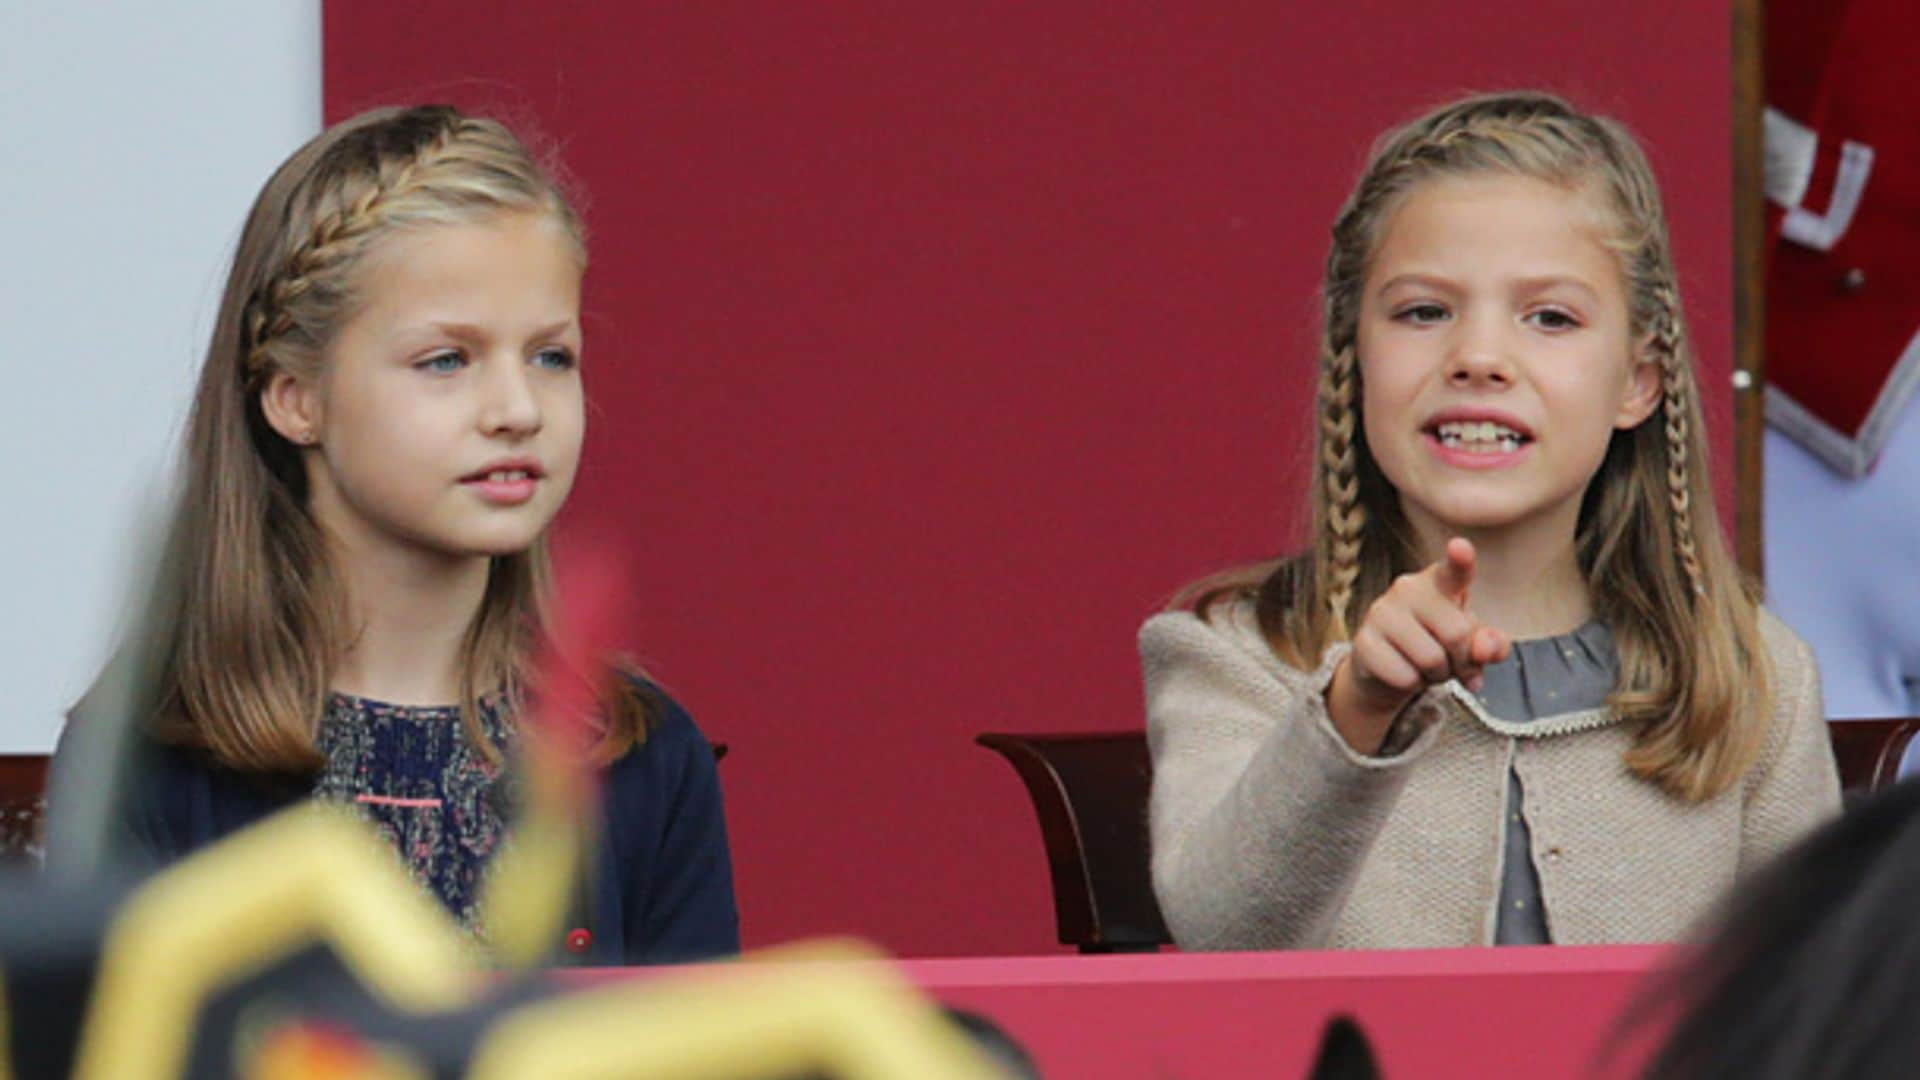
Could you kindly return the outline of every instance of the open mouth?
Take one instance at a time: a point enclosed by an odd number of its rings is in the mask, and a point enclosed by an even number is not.
[[[1447,421],[1429,426],[1425,431],[1447,449],[1472,454],[1514,453],[1533,441],[1530,434],[1494,421]]]
[[[536,465],[515,465],[517,466],[495,467],[479,470],[461,477],[462,483],[512,483],[542,479],[545,473]]]
[[[533,499],[545,474],[537,461],[523,459],[497,462],[460,478],[462,486],[489,504],[506,507],[523,505]]]

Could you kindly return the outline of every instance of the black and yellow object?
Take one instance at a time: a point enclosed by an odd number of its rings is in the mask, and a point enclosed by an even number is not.
[[[82,893],[24,884],[0,889],[0,1078],[66,1075],[115,1080],[193,1076],[280,1078],[545,1077],[985,1077],[999,1075],[962,1032],[870,950],[846,942],[785,949],[727,964],[682,969],[568,994],[550,981],[507,977],[486,968],[482,952],[406,875],[371,830],[344,811],[311,804],[277,815],[139,884],[100,879]]]

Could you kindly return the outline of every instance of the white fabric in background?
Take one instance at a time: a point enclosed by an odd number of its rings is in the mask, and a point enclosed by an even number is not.
[[[1876,469],[1859,479],[1845,479],[1788,438],[1771,429],[1766,432],[1764,477],[1766,575],[1770,608],[1811,644],[1820,664],[1828,717],[1863,718],[1920,715],[1920,414],[1920,399],[1908,402],[1895,422]],[[1919,741],[1903,761],[1902,776],[1920,768]]]
[[[169,482],[169,466],[234,242],[252,197],[281,160],[319,129],[321,116],[319,0],[204,0],[188,5],[79,0],[40,3],[0,2],[0,373],[0,522],[0,688],[0,753],[50,751],[65,710],[90,681],[122,623],[132,529],[156,510]]]

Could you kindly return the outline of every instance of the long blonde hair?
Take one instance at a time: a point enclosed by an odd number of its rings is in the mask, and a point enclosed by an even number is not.
[[[1428,178],[1493,173],[1519,175],[1593,193],[1604,208],[1628,297],[1630,328],[1643,358],[1657,363],[1663,380],[1660,418],[1616,433],[1581,505],[1575,545],[1596,614],[1614,633],[1621,668],[1610,706],[1638,731],[1626,761],[1636,774],[1681,798],[1699,802],[1724,790],[1744,775],[1765,742],[1772,693],[1768,656],[1760,636],[1756,593],[1728,553],[1712,500],[1702,418],[1663,209],[1652,169],[1629,131],[1610,119],[1580,113],[1555,96],[1524,92],[1472,97],[1444,106],[1384,136],[1335,222],[1323,285],[1316,449],[1311,494],[1313,546],[1300,556],[1208,579],[1185,591],[1202,613],[1229,595],[1252,596],[1262,629],[1278,654],[1299,666],[1312,666],[1331,643],[1342,641],[1396,576],[1418,568],[1411,533],[1392,487],[1369,452],[1364,433],[1357,327],[1364,277],[1385,225],[1410,189]]]
[[[337,655],[349,636],[341,588],[307,501],[306,478],[299,452],[264,417],[260,394],[276,371],[315,379],[331,339],[357,308],[356,272],[372,247],[398,230],[477,221],[506,212],[541,212],[562,225],[585,264],[585,238],[580,220],[550,174],[504,125],[443,106],[372,110],[335,125],[300,148],[270,178],[250,210],[233,262],[190,413],[184,444],[184,487],[167,538],[159,600],[158,685],[151,723],[161,738],[201,748],[224,766],[250,772],[311,772],[323,763],[314,741]],[[462,713],[468,735],[489,758],[499,757],[479,722],[481,695],[503,687],[515,701],[528,684],[531,658],[546,630],[550,569],[544,536],[526,551],[492,558],[482,602],[462,641]],[[601,758],[611,758],[644,737],[655,705],[648,691],[628,680],[611,680],[605,693]]]

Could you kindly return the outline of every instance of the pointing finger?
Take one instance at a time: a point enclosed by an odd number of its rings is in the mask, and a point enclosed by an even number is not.
[[[1436,564],[1435,584],[1440,592],[1462,607],[1466,605],[1475,568],[1476,556],[1472,543],[1463,538],[1455,537],[1447,542],[1444,559]]]

